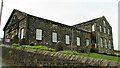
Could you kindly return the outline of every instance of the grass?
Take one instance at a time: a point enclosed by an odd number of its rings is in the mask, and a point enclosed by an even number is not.
[[[80,53],[75,51],[65,50],[63,51],[58,51],[61,53],[74,55],[77,55],[89,57],[100,59],[111,60],[115,61],[119,61],[120,63],[120,57],[114,56],[105,55],[96,53]]]
[[[33,49],[39,49],[49,51],[55,51],[55,49],[47,47],[47,46],[38,45],[36,46],[25,45],[13,44],[12,45],[12,46],[24,48]]]
[[[17,44],[13,43],[12,46],[19,46],[21,45]]]
[[[58,51],[61,53],[73,55],[79,55],[81,54],[75,51],[67,50],[63,50],[65,51]]]
[[[83,53],[75,51],[67,50],[62,50],[64,51],[59,51],[60,53],[72,55],[84,56],[89,57],[100,59],[108,60],[119,61],[120,63],[120,57],[115,56],[111,56],[102,54],[94,53]],[[12,44],[12,46],[22,47],[22,48],[35,49],[39,49],[49,51],[55,51],[55,49],[47,47],[48,46],[39,46],[41,45],[37,46],[23,45],[16,44]]]
[[[55,51],[55,49],[47,47],[48,46],[39,46],[41,45],[37,46],[35,46],[25,45],[20,46],[23,48],[36,49],[38,49],[50,51]]]
[[[91,53],[87,56],[90,57],[102,59],[109,60],[119,61],[120,63],[120,57],[114,56],[105,55],[101,54],[93,53]]]

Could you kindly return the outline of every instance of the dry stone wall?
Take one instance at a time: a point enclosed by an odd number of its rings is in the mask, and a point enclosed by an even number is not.
[[[120,62],[112,61],[105,60],[92,58],[88,57],[81,56],[71,55],[64,54],[57,52],[53,52],[41,50],[30,49],[26,49],[15,47],[2,46],[2,56],[3,60],[7,60],[12,62],[10,63],[17,64],[19,66],[91,66],[89,67],[96,66],[118,66],[118,67],[120,66]]]

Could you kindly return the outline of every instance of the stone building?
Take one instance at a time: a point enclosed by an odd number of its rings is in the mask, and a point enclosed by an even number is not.
[[[92,42],[91,40],[92,46],[93,47],[99,49],[99,51],[103,51],[108,50],[106,49],[113,50],[114,49],[113,44],[112,32],[112,28],[104,16],[102,17],[100,17],[89,21],[85,22],[75,25],[74,26],[74,27],[82,30],[91,32],[91,38]]]
[[[65,25],[60,23],[45,19],[28,14],[15,9],[14,9],[5,26],[3,30],[4,32],[4,42],[6,45],[6,39],[9,39],[9,43],[11,44],[16,43],[20,43],[21,41],[21,40],[25,39],[27,43],[25,44],[29,44],[33,42],[36,45],[42,45],[50,47],[55,48],[58,41],[61,41],[64,49],[77,50],[81,50],[85,48],[87,46],[93,46],[98,49],[100,48],[111,49],[113,50],[112,32],[112,28],[109,24],[105,18],[106,17],[102,17],[86,22],[82,23],[72,26]]]

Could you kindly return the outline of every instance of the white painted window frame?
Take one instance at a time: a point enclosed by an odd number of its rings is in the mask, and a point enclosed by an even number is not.
[[[110,29],[108,27],[108,34],[110,34]]]
[[[106,48],[109,47],[107,45],[107,41],[108,40],[104,39],[104,43]]]
[[[80,37],[77,37],[77,46],[80,46]]]
[[[86,39],[86,46],[89,46],[90,44],[90,40],[88,39]]]
[[[65,35],[65,42],[66,44],[70,44],[70,36],[69,35]]]
[[[21,31],[21,39],[25,38],[24,37],[24,28],[22,28]]]
[[[56,32],[52,32],[52,42],[57,42],[57,33]]]
[[[99,29],[100,27],[100,32],[102,32],[102,26],[100,24]]]
[[[111,47],[111,41],[109,39],[108,45],[109,49],[113,49]]]
[[[93,24],[92,27],[92,31],[95,31],[95,24]]]
[[[104,33],[106,33],[106,28],[104,26]]]
[[[104,20],[103,22],[104,26],[106,26],[106,22]]]
[[[36,29],[36,40],[42,40],[42,30],[40,29]]]

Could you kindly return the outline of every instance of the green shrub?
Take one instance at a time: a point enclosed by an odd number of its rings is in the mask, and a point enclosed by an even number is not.
[[[20,45],[27,45],[28,43],[27,39],[24,38],[20,40]]]
[[[11,43],[13,43],[17,44],[19,39],[18,40],[18,36],[16,34],[13,38],[12,40],[11,38]]]
[[[19,44],[13,43],[12,46],[21,46]]]
[[[63,43],[60,41],[58,41],[55,48],[57,52],[58,51],[62,51],[63,49]]]
[[[91,48],[90,52],[98,53],[98,49],[96,48]]]

